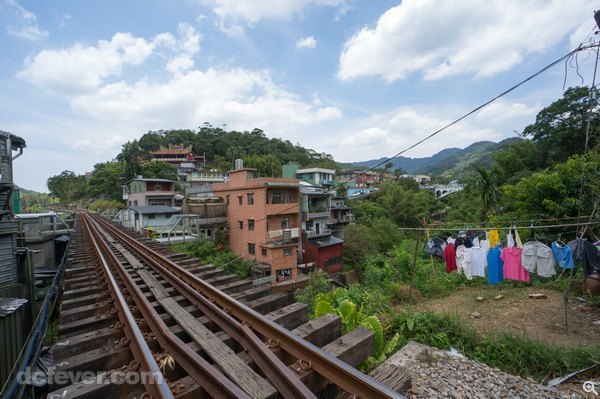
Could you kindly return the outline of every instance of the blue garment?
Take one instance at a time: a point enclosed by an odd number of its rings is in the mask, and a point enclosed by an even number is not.
[[[497,244],[495,248],[490,249],[487,255],[488,271],[488,284],[496,284],[503,281],[503,261],[501,258],[502,248],[500,244]]]
[[[562,246],[556,242],[552,242],[551,246],[554,257],[559,266],[563,268],[570,269],[574,267],[574,263],[572,255],[572,252],[570,247],[566,245]]]

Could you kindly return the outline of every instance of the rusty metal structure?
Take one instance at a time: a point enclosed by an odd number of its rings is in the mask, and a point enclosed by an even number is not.
[[[54,372],[95,371],[95,381],[52,381],[48,397],[126,397],[186,398],[209,397],[252,398],[265,397],[302,398],[313,397],[331,384],[355,397],[389,398],[402,396],[354,368],[374,351],[374,335],[369,329],[361,328],[342,336],[340,317],[327,315],[309,322],[306,305],[296,302],[286,293],[273,293],[269,284],[254,286],[251,280],[242,280],[181,254],[171,254],[166,246],[126,231],[94,214],[81,213],[72,242],[69,265],[66,270],[58,341],[53,348],[55,363]],[[136,382],[131,384],[113,383],[118,378]]]

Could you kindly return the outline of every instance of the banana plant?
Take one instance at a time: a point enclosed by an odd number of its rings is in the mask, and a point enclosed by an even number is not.
[[[375,351],[377,358],[383,353],[384,345],[384,338],[383,327],[379,319],[375,316],[364,316],[362,305],[357,309],[357,305],[348,299],[343,299],[344,289],[337,289],[326,294],[321,294],[316,297],[315,313],[315,317],[319,317],[323,315],[332,313],[339,315],[342,320],[342,329],[344,334],[348,333],[359,326],[363,326],[372,330],[375,335]]]

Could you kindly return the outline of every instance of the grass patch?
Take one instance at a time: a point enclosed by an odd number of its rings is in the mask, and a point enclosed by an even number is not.
[[[171,250],[175,253],[184,253],[191,257],[200,259],[202,264],[213,264],[217,267],[223,269],[226,274],[235,274],[241,279],[249,278],[254,261],[245,260],[241,258],[233,252],[218,249],[212,241],[205,239],[199,239],[195,241],[172,245]]]
[[[429,312],[420,312],[406,311],[387,318],[385,325],[386,336],[390,336],[398,332],[400,336],[398,347],[403,346],[411,340],[440,349],[447,349],[454,347],[470,359],[476,360],[511,374],[534,378],[537,382],[545,382],[549,379],[567,374],[595,364],[600,363],[600,347],[595,346],[571,348],[564,348],[550,345],[537,340],[516,336],[508,333],[488,334],[478,334],[472,327],[466,326],[460,321],[458,315]]]

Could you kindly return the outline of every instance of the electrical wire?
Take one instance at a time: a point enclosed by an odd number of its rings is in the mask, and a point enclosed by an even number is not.
[[[333,189],[355,180],[359,177],[364,175],[368,172],[394,159],[408,151],[418,146],[434,137],[450,127],[456,124],[501,98],[560,63],[566,60],[574,54],[586,50],[594,48],[598,48],[599,44],[595,43],[586,45],[580,44],[577,48],[573,50],[547,65],[531,75],[482,104],[435,131],[392,156],[365,170],[360,172],[345,180],[337,183],[332,187]],[[283,214],[299,206],[304,202],[299,203],[295,203],[289,207],[273,214]],[[256,219],[254,223],[268,219],[265,217],[260,219]],[[229,230],[240,228],[236,226]]]

